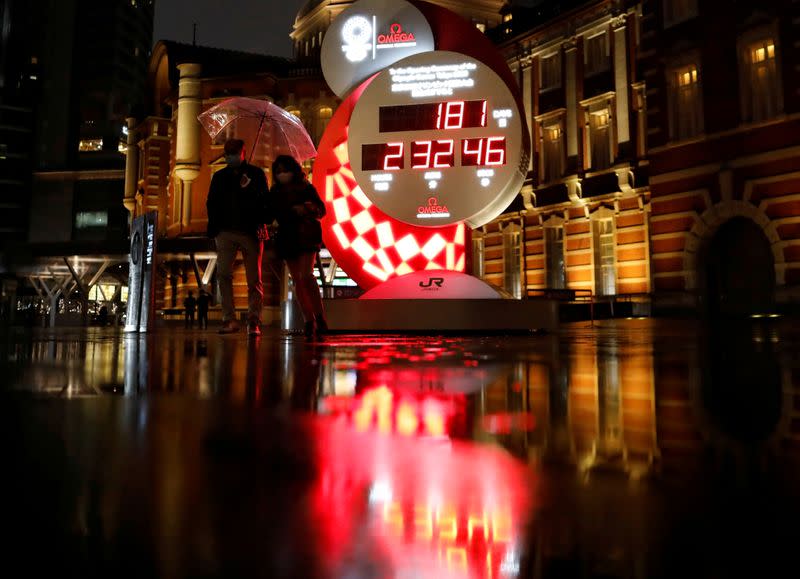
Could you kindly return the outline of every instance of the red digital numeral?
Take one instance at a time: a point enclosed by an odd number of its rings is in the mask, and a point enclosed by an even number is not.
[[[438,129],[457,129],[463,127],[464,119],[465,101],[452,101],[454,102],[441,103],[438,105],[436,127]]]
[[[436,151],[434,155],[434,168],[441,168],[452,167],[454,163],[454,140],[438,140],[435,147]]]
[[[401,142],[397,143],[386,143],[386,154],[384,158],[383,169],[387,171],[392,170],[398,170],[403,168],[403,162],[404,144]]]
[[[487,101],[483,101],[482,108],[482,112],[480,126],[482,127],[486,127],[487,111]]]
[[[430,168],[431,161],[432,141],[416,141],[412,143],[412,168],[417,169],[425,169]]]
[[[462,140],[462,158],[461,162],[462,166],[498,166],[506,164],[506,141],[505,137],[491,137],[485,138],[466,139]]]
[[[482,165],[484,139],[466,139],[462,141],[462,165],[473,166]]]
[[[454,166],[454,140],[423,141],[416,141],[411,143],[412,159],[412,169],[445,168]]]
[[[490,166],[497,166],[505,164],[506,151],[505,142],[505,137],[488,137],[485,153],[484,164]]]

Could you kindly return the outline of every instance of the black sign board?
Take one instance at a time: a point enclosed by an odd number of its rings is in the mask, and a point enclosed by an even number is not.
[[[155,279],[154,270],[156,262],[157,212],[150,212],[134,219],[131,228],[131,241],[129,263],[129,291],[125,332],[146,332],[154,325],[154,285]]]

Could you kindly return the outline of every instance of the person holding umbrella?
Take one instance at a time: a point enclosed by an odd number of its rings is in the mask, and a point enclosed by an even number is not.
[[[263,245],[266,235],[267,212],[266,207],[268,188],[266,178],[263,171],[245,161],[245,142],[239,139],[229,139],[224,146],[226,167],[216,172],[212,179],[207,200],[208,220],[208,236],[215,240],[218,256],[217,267],[222,306],[223,326],[220,330],[221,335],[240,331],[235,316],[233,289],[233,265],[237,254],[240,250],[244,261],[248,293],[248,334],[258,336],[260,332],[263,289],[261,276]]]
[[[326,209],[315,188],[307,179],[299,163],[292,156],[282,155],[276,158],[272,166],[273,186],[270,192],[268,205],[270,216],[274,216],[279,226],[275,241],[278,256],[286,262],[293,280],[297,297],[305,322],[305,334],[308,338],[325,333],[328,329],[318,285],[313,274],[313,267],[316,255],[322,245],[322,232],[319,220],[325,215]]]

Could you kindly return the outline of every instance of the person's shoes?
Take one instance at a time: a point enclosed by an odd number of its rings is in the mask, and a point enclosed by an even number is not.
[[[239,325],[234,321],[226,321],[221,328],[218,333],[221,334],[229,334],[238,333],[240,329]]]
[[[254,322],[250,322],[249,324],[248,322],[248,335],[253,336],[260,336],[261,334],[260,324]]]
[[[304,334],[306,338],[310,339],[315,336],[316,326],[314,320],[305,322],[304,330]]]

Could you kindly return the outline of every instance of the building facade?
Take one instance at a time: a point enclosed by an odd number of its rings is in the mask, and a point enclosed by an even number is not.
[[[500,217],[473,235],[473,272],[518,297],[563,290],[609,297],[624,294],[644,298],[651,290],[648,217],[650,199],[644,134],[643,85],[637,73],[638,35],[641,14],[636,3],[584,2],[572,10],[543,12],[534,8],[506,10],[504,25],[491,32],[517,76],[523,95],[533,147],[529,176],[516,203]]]
[[[639,68],[646,85],[648,154],[651,191],[651,243],[653,288],[656,301],[671,307],[700,307],[724,313],[763,313],[795,303],[800,295],[800,165],[800,79],[799,70],[800,6],[795,2],[768,0],[756,3],[733,3],[720,12],[713,3],[700,0],[643,2]]]
[[[613,300],[643,300],[662,310],[761,315],[791,306],[798,298],[798,184],[796,172],[798,136],[798,8],[794,2],[737,3],[722,13],[712,3],[699,0],[654,0],[650,1],[566,2],[526,9],[507,6],[504,25],[492,32],[517,72],[527,105],[535,152],[530,177],[516,206],[475,236],[475,272],[518,295],[552,289],[583,290]]]

